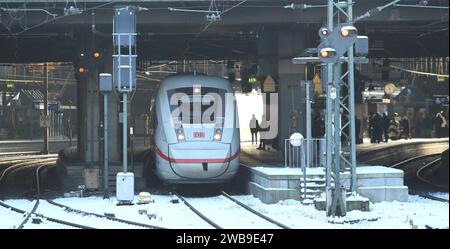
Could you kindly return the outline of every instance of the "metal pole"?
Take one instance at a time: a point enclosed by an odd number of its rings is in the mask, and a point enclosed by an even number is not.
[[[44,79],[45,77],[44,84],[44,114],[46,118],[47,118],[49,114],[48,109],[48,63],[44,63]],[[48,154],[49,152],[49,143],[48,139],[49,133],[49,127],[44,127],[44,137],[43,154]]]
[[[123,136],[123,172],[126,173],[127,173],[127,137],[128,133],[127,124],[127,92],[123,93]]]
[[[305,87],[306,85],[306,163],[310,168],[311,166],[311,117],[311,107],[310,92],[311,82],[307,81],[306,81]]]
[[[356,145],[355,122],[356,114],[355,105],[354,72],[354,57],[353,44],[348,51],[348,83],[349,97],[348,101],[350,114],[349,113],[350,125],[350,151],[351,173],[351,191],[356,193],[357,189],[357,185],[356,162]],[[353,21],[353,11],[352,7],[353,1],[351,0],[347,0],[347,9],[348,21],[351,25]]]
[[[326,186],[327,188],[331,187],[331,181],[332,159],[332,149],[333,145],[332,126],[332,102],[330,94],[330,90],[332,86],[331,82],[333,78],[333,64],[328,62],[326,66],[327,76],[326,80],[327,88],[326,111],[326,170]],[[333,30],[333,0],[328,0],[327,11],[327,27],[330,32]]]
[[[104,171],[104,189],[105,195],[107,195],[109,191],[108,186],[108,172],[109,174],[108,165],[108,161],[109,157],[108,152],[108,96],[106,92],[104,95],[104,117],[103,121],[104,129]]]

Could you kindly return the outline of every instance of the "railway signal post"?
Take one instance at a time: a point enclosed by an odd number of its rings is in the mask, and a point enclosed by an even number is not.
[[[340,173],[345,170],[350,170],[351,179],[350,192],[357,192],[356,165],[356,149],[354,89],[354,63],[367,63],[367,58],[363,57],[354,57],[354,48],[358,55],[365,56],[368,51],[368,38],[365,36],[358,36],[356,27],[353,26],[352,7],[353,2],[351,0],[334,2],[334,0],[328,0],[327,7],[327,27],[319,29],[319,34],[321,41],[317,49],[317,57],[297,57],[292,60],[294,64],[318,63],[322,63],[322,68],[325,72],[323,75],[326,92],[326,115],[325,119],[326,127],[325,133],[326,143],[326,172],[327,204],[327,216],[345,216],[346,212],[345,189],[341,186]],[[335,14],[341,12],[346,18],[345,22],[340,23],[339,17],[336,24],[334,24]],[[348,95],[344,96],[341,92],[341,88],[347,88]],[[342,73],[342,64],[347,63],[347,71]],[[348,116],[348,119],[343,122],[342,116]],[[342,144],[341,137],[345,138],[346,143]],[[334,187],[332,187],[332,174],[334,181]]]
[[[136,31],[136,6],[116,6],[113,23],[113,45],[114,49],[113,60],[113,78],[114,86],[118,93],[123,95],[123,111],[122,115],[123,133],[123,172],[117,173],[116,192],[119,204],[131,204],[134,197],[134,174],[126,171],[128,167],[127,146],[128,135],[127,116],[128,94],[134,91],[136,87]]]

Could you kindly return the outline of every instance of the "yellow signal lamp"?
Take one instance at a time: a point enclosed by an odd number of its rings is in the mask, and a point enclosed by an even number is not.
[[[353,26],[343,26],[340,31],[341,36],[346,38],[347,37],[352,37],[357,35],[357,29]]]
[[[319,56],[322,58],[331,58],[335,56],[336,54],[336,50],[332,48],[322,48],[319,53]]]
[[[101,53],[97,51],[93,53],[93,57],[96,59],[100,58],[101,57]]]

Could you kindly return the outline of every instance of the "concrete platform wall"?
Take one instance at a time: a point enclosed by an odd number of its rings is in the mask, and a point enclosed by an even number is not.
[[[248,191],[256,197],[260,198],[263,203],[276,203],[281,200],[290,199],[302,200],[304,197],[304,185],[302,173],[300,169],[286,168],[249,167],[250,176],[250,180],[248,184]],[[403,171],[381,166],[370,166],[366,167],[357,167],[357,177],[358,193],[367,198],[372,202],[391,201],[408,201],[408,188],[403,185]],[[306,198],[312,199],[318,194],[324,192],[325,188],[325,174],[323,168],[307,169],[306,186]],[[342,185],[350,189],[350,174],[346,172],[341,174]]]

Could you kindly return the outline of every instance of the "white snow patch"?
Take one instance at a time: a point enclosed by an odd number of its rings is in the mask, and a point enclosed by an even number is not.
[[[305,205],[295,200],[285,200],[275,204],[265,204],[255,197],[248,195],[234,197],[245,204],[267,216],[281,223],[293,228],[317,229],[326,228],[335,228],[339,229],[350,228],[393,228],[410,229],[414,224],[419,228],[431,227],[436,228],[449,228],[449,204],[428,199],[413,195],[409,195],[409,202],[392,202],[370,203],[370,212],[354,211],[348,212],[346,217],[334,218],[327,217],[324,211],[316,210],[313,205]],[[172,196],[158,195],[152,195],[152,199],[156,202],[143,205],[123,206],[116,206],[117,200],[113,198],[105,200],[101,197],[73,198],[59,198],[54,201],[74,208],[98,214],[113,213],[118,218],[168,228],[187,229],[212,228],[212,226],[205,222],[180,201],[179,203],[171,203]],[[224,197],[206,197],[204,198],[186,198],[193,205],[216,223],[226,228],[279,228],[261,219]],[[42,200],[37,212],[47,216],[89,226],[101,228],[141,228],[129,225],[91,216],[84,216],[79,214],[67,212]],[[0,207],[0,228],[16,228],[23,219],[22,215]],[[34,202],[26,200],[9,200],[5,203],[30,212]],[[44,220],[42,224],[27,223],[26,228],[71,228]],[[143,209],[148,214],[154,214],[156,218],[149,219],[146,214],[139,214]]]

